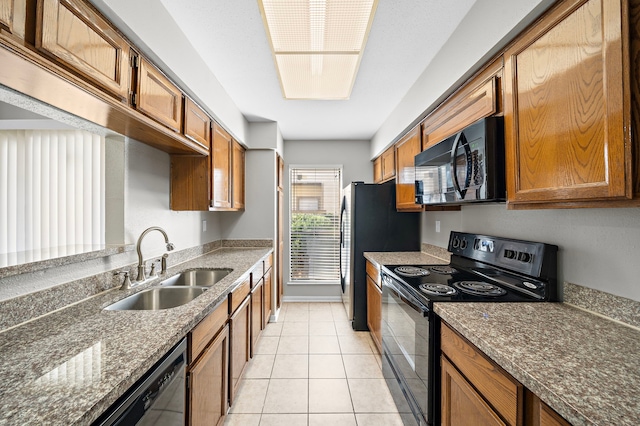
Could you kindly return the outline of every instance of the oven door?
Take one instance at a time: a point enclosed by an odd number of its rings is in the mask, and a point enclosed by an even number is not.
[[[403,284],[399,283],[389,276],[383,273],[382,329],[383,351],[383,360],[387,362],[401,388],[405,401],[395,401],[399,408],[408,403],[417,424],[422,425],[427,424],[434,425],[435,419],[434,403],[436,380],[434,373],[436,359],[435,354],[436,339],[434,314],[422,303],[402,289]]]

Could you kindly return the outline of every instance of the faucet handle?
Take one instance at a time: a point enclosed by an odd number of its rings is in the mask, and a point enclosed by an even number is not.
[[[112,274],[115,276],[122,275],[124,275],[124,281],[121,287],[121,289],[125,290],[129,289],[133,286],[129,277],[129,271],[127,270],[122,270],[120,271],[116,271]]]
[[[156,265],[161,262],[160,261],[159,259],[154,261],[151,264],[151,269],[149,274],[149,278],[155,277],[158,275],[156,271]]]

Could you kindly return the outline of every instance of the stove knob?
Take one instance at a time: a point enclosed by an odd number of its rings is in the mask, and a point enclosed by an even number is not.
[[[460,249],[464,250],[465,249],[466,249],[468,244],[466,239],[463,239],[460,244]]]
[[[458,237],[457,236],[453,238],[452,246],[455,250],[456,249],[460,246],[460,241]]]

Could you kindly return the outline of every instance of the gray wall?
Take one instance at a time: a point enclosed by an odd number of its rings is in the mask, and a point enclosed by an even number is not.
[[[289,165],[297,165],[342,165],[343,175],[342,173],[343,187],[353,181],[359,181],[372,182],[373,172],[372,164],[369,160],[370,146],[369,141],[292,141],[284,140],[284,159],[285,165],[284,176],[284,239],[285,245],[283,278],[284,284],[284,300],[306,300],[314,298],[320,300],[334,300],[339,301],[341,296],[339,284],[333,285],[328,284],[316,285],[303,284],[299,285],[292,285],[288,284],[289,270],[289,195]]]
[[[488,234],[555,244],[559,246],[559,282],[569,282],[640,301],[640,208],[604,209],[539,210],[516,211],[507,210],[503,203],[463,207],[461,212],[423,212],[422,241],[442,247],[447,247],[450,230]],[[435,221],[440,221],[441,233],[435,233]]]

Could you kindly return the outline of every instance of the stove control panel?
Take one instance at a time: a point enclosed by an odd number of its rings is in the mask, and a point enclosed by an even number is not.
[[[496,266],[509,270],[534,277],[547,278],[556,278],[556,260],[557,246],[541,243],[491,236],[457,232],[451,231],[448,250],[453,254]]]

